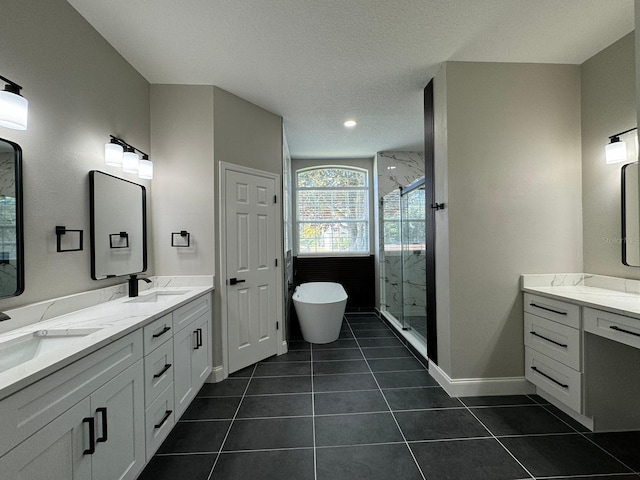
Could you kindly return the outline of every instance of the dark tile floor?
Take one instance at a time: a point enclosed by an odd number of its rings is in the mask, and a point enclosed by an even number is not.
[[[640,432],[591,434],[537,396],[450,398],[430,376],[425,368],[381,320],[372,315],[348,315],[339,340],[326,346],[293,341],[288,354],[271,358],[238,372],[219,384],[206,384],[141,476],[140,480],[234,480],[238,479],[353,480],[425,479],[434,480],[568,479],[611,480],[640,479]]]

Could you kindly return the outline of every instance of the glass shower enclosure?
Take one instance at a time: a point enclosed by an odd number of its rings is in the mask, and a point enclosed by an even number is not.
[[[386,317],[401,328],[406,337],[426,347],[426,300],[425,189],[425,179],[421,178],[407,186],[401,187],[386,195],[381,201],[380,215],[381,219],[381,310]]]

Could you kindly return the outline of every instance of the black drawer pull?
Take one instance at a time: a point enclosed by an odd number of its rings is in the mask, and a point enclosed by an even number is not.
[[[202,334],[202,330],[203,329],[199,328],[197,330],[196,328],[197,336],[198,346],[201,347],[203,346]]]
[[[199,338],[197,330],[194,330],[192,333],[192,338],[196,339],[195,340],[195,344],[193,348],[195,350],[199,349],[200,347]]]
[[[172,410],[167,410],[163,418],[158,424],[154,425],[154,428],[157,429],[161,428],[168,419],[172,413]]]
[[[567,312],[558,311],[550,308],[538,305],[532,302],[531,301],[530,306],[537,308],[554,313],[561,315],[567,315]]]
[[[96,413],[100,413],[102,417],[102,436],[96,439],[97,443],[105,442],[108,440],[108,436],[107,407],[101,407],[96,409]]]
[[[158,373],[156,374],[154,374],[154,378],[159,378],[162,376],[171,368],[172,364],[165,364],[164,368]]]
[[[153,334],[152,336],[153,338],[157,338],[163,335],[172,329],[168,326],[165,326],[163,330],[156,334]]]
[[[530,368],[537,373],[550,380],[560,386],[566,389],[568,389],[570,385],[563,384],[556,380],[555,379],[539,370],[534,366]]]
[[[85,455],[91,455],[95,453],[95,419],[92,417],[85,417],[81,422],[89,424],[89,448],[84,450],[83,453]]]
[[[567,344],[563,344],[548,338],[539,334],[534,331],[529,332],[533,335],[552,343],[561,347],[567,348],[568,346]]]
[[[611,329],[618,331],[635,336],[636,336],[640,337],[640,334],[638,333],[623,329],[614,325],[609,327]]]

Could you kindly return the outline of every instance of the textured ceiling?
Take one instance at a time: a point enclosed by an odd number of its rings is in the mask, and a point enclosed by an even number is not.
[[[283,117],[292,156],[298,158],[356,157],[371,156],[377,151],[422,149],[422,89],[437,70],[439,63],[448,60],[506,62],[581,63],[634,29],[633,0],[108,0],[68,0],[71,5],[151,83],[216,85]],[[358,127],[348,131],[341,125],[348,117],[358,120]]]

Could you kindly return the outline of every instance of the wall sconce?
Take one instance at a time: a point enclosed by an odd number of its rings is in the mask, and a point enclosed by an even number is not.
[[[105,146],[105,164],[109,166],[120,167],[125,173],[137,173],[139,178],[149,180],[153,179],[153,163],[149,160],[149,156],[144,152],[129,144],[120,138],[110,135],[111,139]],[[139,154],[143,155],[141,160]]]
[[[21,86],[0,75],[0,79],[6,83],[4,90],[0,92],[0,125],[9,128],[17,130],[27,130],[28,106],[28,101],[20,95]]]
[[[628,161],[627,154],[627,147],[626,142],[621,140],[620,136],[638,129],[635,127],[630,129],[629,129],[611,136],[609,135],[610,143],[605,146],[605,160],[607,164],[623,162]],[[630,161],[635,161],[638,159],[633,159]],[[637,143],[637,136],[636,141]]]

